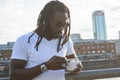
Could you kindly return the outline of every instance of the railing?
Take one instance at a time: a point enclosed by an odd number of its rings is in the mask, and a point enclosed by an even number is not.
[[[120,68],[110,68],[108,69],[104,69],[92,70],[88,70],[82,71],[78,74],[74,75],[72,75],[68,73],[66,73],[66,80],[80,80],[87,79],[91,80],[100,78],[104,78],[115,77],[120,77]]]
[[[82,71],[78,74],[74,75],[70,75],[69,73],[66,73],[66,80],[78,80],[83,79],[81,80],[86,79],[94,79],[98,78],[111,77],[116,77],[120,76],[120,60],[116,59],[112,59],[108,60],[100,60],[88,61],[84,61],[82,62],[84,67]],[[4,72],[4,74],[3,76],[0,72],[0,76],[3,77],[5,77],[9,74],[5,74],[9,72]],[[0,80],[9,80],[8,76],[7,78],[0,78]]]
[[[85,70],[89,70],[100,69],[115,68],[120,68],[120,60],[116,59],[96,59],[98,60],[94,60],[84,61],[82,62],[84,67],[83,69]]]
[[[3,78],[0,78],[0,80],[9,80],[9,78],[7,77]]]
[[[86,79],[93,80],[94,79],[103,78],[116,77],[120,77],[120,68],[111,68],[107,69],[103,69],[93,70],[88,70],[82,71],[78,74],[72,75],[68,73],[66,73],[65,78],[66,76],[66,80],[78,80],[82,79],[80,80]],[[7,77],[5,78],[0,78],[0,80],[9,80],[9,78]]]

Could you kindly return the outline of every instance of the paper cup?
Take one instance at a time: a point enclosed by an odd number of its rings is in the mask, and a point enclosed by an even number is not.
[[[67,64],[66,69],[69,71],[73,70],[79,67],[77,66],[79,61],[78,59],[67,59]]]

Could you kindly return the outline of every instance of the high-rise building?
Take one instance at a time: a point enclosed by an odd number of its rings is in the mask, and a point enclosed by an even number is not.
[[[94,11],[92,15],[93,27],[94,35],[94,39],[97,40],[107,40],[106,27],[105,18],[104,13],[105,12],[101,10],[99,11]]]
[[[120,38],[120,30],[119,32],[119,40]]]

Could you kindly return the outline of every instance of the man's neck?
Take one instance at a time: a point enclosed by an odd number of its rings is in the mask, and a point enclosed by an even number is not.
[[[43,37],[50,41],[51,40],[53,39],[50,33],[47,32],[49,31],[46,31],[43,33]]]
[[[45,37],[48,41],[49,39],[49,41],[53,39],[50,35],[45,35],[42,37]]]

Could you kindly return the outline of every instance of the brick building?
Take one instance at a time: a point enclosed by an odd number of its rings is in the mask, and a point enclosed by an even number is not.
[[[0,50],[0,61],[6,61],[10,60],[10,55],[11,57],[12,50]]]
[[[13,49],[14,42],[9,42],[6,44],[0,44],[0,61],[9,61],[10,59],[10,58],[12,51],[12,47]]]
[[[97,54],[104,53],[112,53],[114,56],[116,52],[115,51],[115,43],[103,42],[105,43],[90,43],[76,44],[74,46],[75,50],[77,54],[84,54],[97,53]]]
[[[110,58],[114,58],[116,55],[116,51],[115,46],[116,48],[115,42],[104,41],[102,42],[88,42],[84,43],[74,44],[74,47],[76,52],[79,58],[80,57],[83,59],[97,59]]]

